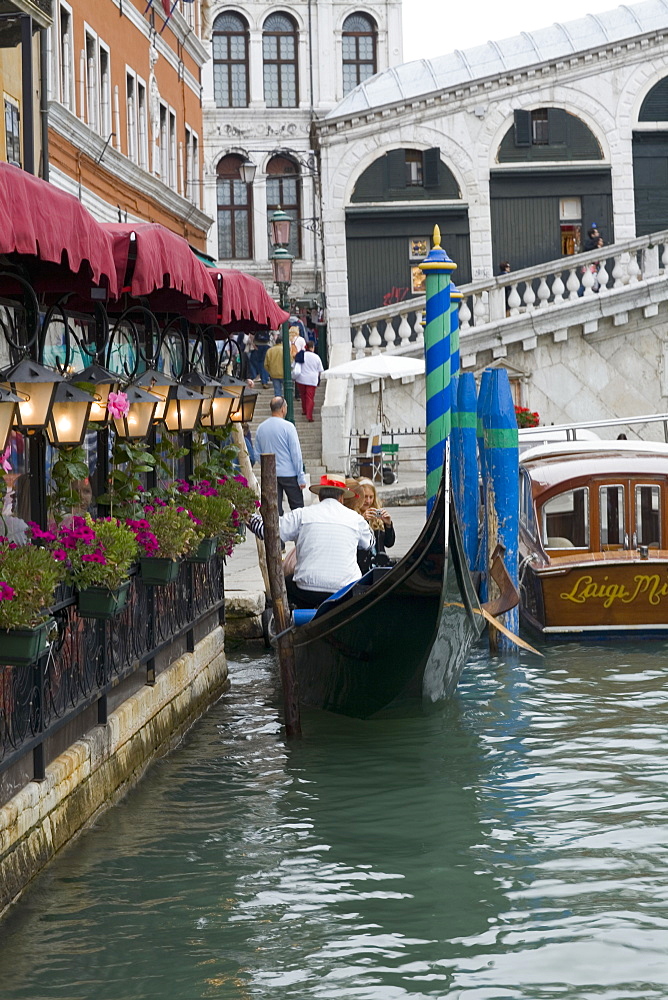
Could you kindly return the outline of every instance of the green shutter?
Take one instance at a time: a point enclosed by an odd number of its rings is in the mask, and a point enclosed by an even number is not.
[[[440,150],[437,146],[426,150],[423,155],[423,183],[425,188],[435,188],[439,186],[440,162]]]
[[[391,189],[402,189],[406,187],[406,158],[404,149],[391,150],[387,155],[388,171],[388,187]]]
[[[515,146],[520,147],[530,147],[532,138],[531,123],[531,112],[521,109],[514,110],[514,130]]]

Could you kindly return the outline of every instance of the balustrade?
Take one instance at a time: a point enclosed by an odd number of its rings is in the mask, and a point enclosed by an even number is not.
[[[659,276],[668,271],[668,230],[615,244],[597,250],[566,258],[459,287],[464,296],[459,306],[459,323],[462,336],[490,323],[510,322],[527,313],[541,312],[612,292]],[[422,295],[398,304],[351,316],[353,352],[357,358],[386,351],[404,353],[423,345],[422,314],[426,303]]]

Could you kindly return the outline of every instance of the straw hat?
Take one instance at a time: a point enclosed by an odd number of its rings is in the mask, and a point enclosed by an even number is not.
[[[346,487],[344,476],[333,474],[326,475],[321,476],[320,483],[309,487],[310,491],[316,495],[320,494],[321,488],[340,489],[344,499],[352,498],[355,494]]]

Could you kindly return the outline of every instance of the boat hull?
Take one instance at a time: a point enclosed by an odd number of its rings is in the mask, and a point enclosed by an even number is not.
[[[483,625],[475,593],[464,559],[460,535],[441,495],[439,507],[408,554],[391,570],[375,571],[378,578],[369,586],[358,585],[350,597],[294,631],[294,648],[300,700],[307,705],[358,718],[367,718],[409,701],[434,702],[451,694],[461,674],[470,645],[479,635]]]
[[[619,637],[625,634],[665,636],[668,632],[668,553],[661,553],[665,558],[641,559],[634,553],[624,553],[626,558],[611,558],[578,562],[565,562],[545,568],[528,567],[522,583],[522,615],[528,624],[547,636],[570,636],[600,638],[607,635]]]

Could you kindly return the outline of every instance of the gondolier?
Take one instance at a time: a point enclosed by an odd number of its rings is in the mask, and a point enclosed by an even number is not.
[[[323,475],[319,484],[309,487],[320,499],[319,504],[293,510],[281,517],[279,523],[282,542],[296,541],[296,566],[293,578],[286,580],[289,598],[300,608],[316,608],[335,592],[361,579],[361,573],[357,560],[357,549],[369,550],[373,545],[374,537],[369,525],[359,514],[343,506],[343,500],[353,495],[347,488],[343,476]],[[260,514],[252,516],[249,526],[259,537],[264,538],[264,526]]]

